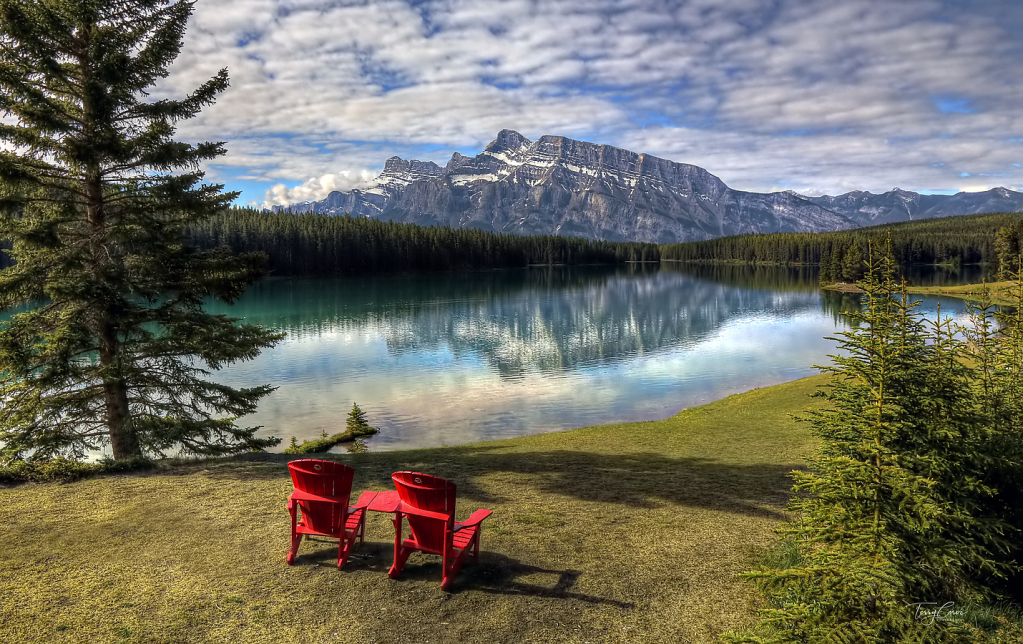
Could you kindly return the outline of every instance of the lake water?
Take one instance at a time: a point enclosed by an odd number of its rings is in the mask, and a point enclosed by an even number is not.
[[[216,379],[238,387],[270,383],[280,388],[262,401],[256,414],[240,420],[246,425],[263,425],[267,434],[300,441],[344,430],[346,415],[356,401],[381,433],[368,441],[372,450],[449,445],[615,422],[659,419],[727,395],[815,374],[814,364],[826,363],[836,344],[824,338],[847,327],[840,310],[855,305],[856,296],[818,292],[815,273],[775,269],[684,267],[668,264],[617,268],[563,267],[451,274],[401,275],[315,280],[267,280],[251,288],[235,306],[210,305],[208,309],[287,331],[287,339],[255,360],[225,369]],[[915,283],[970,281],[974,275],[916,274]],[[942,298],[941,311],[953,313],[964,309],[960,301]],[[938,299],[927,298],[922,309],[933,315]]]

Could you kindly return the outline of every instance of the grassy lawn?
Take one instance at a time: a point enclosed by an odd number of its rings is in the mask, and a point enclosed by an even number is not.
[[[790,485],[787,476],[813,444],[807,428],[788,416],[817,403],[806,396],[825,380],[820,376],[737,395],[654,422],[613,425],[449,448],[337,456],[357,469],[353,497],[365,489],[393,489],[389,473],[408,468],[449,478],[459,485],[459,519],[484,506],[495,512],[484,524],[480,564],[465,566],[452,594],[440,591],[440,558],[414,554],[399,580],[388,579],[394,533],[388,515],[370,513],[366,537],[343,569],[336,569],[336,541],[304,542],[294,567],[284,565],[290,531],[285,503],[291,489],[283,455],[255,454],[250,458],[162,468],[147,473],[0,488],[0,640],[14,642],[488,642],[709,642],[722,632],[750,625],[760,601],[753,587],[735,576],[776,539],[772,531],[783,518]]]

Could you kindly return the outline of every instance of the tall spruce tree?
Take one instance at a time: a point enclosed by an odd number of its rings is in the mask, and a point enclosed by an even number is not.
[[[1017,271],[1017,260],[1021,252],[1021,242],[1023,242],[1023,221],[1017,221],[1000,228],[996,233],[993,246],[994,254],[992,263],[995,269],[995,273],[997,280],[1010,280]]]
[[[1007,258],[1003,264],[1015,265],[1002,276],[1014,282],[1009,299],[1015,305],[998,310],[985,300],[972,307],[971,324],[961,330],[967,342],[969,360],[975,374],[973,386],[978,403],[976,413],[988,431],[990,461],[987,466],[988,483],[1001,493],[985,507],[988,514],[1006,522],[1006,546],[995,554],[1006,570],[1009,578],[988,580],[990,584],[1017,604],[1023,601],[1023,509],[1017,500],[1023,493],[1023,282],[1020,278],[1023,258],[1018,255],[1010,262]]]
[[[6,147],[0,154],[0,238],[14,241],[10,254],[17,264],[0,272],[0,308],[10,315],[0,328],[0,461],[59,456],[79,457],[109,443],[115,460],[169,452],[210,455],[267,447],[279,441],[234,424],[237,417],[253,412],[258,400],[273,390],[269,385],[237,389],[206,380],[211,372],[235,361],[251,359],[283,335],[202,311],[202,298],[213,297],[230,303],[263,274],[265,258],[258,254],[234,255],[225,249],[198,251],[182,243],[182,229],[222,210],[236,195],[202,182],[201,162],[223,155],[223,143],[188,144],[172,140],[177,122],[195,116],[229,85],[226,68],[182,100],[148,100],[146,90],[162,77],[178,54],[193,2],[158,0],[0,0],[0,112],[6,117],[0,128]]]
[[[767,634],[735,639],[762,642],[976,642],[978,633],[954,621],[920,619],[921,613],[947,602],[970,602],[991,596],[990,579],[1007,568],[997,555],[1006,545],[1006,521],[991,510],[994,494],[988,470],[1002,459],[986,416],[978,409],[974,373],[965,357],[969,354],[949,320],[925,321],[895,279],[896,264],[889,251],[880,255],[872,247],[862,288],[866,297],[862,311],[852,315],[858,325],[840,334],[839,347],[844,350],[825,371],[833,375],[832,384],[820,393],[831,403],[827,409],[810,412],[807,419],[822,445],[809,460],[810,472],[795,472],[797,497],[791,505],[798,518],[782,531],[801,545],[803,563],[785,570],[764,570],[751,574],[775,605],[763,613]]]

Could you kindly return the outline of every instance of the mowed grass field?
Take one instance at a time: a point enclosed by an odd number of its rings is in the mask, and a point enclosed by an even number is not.
[[[484,524],[479,564],[467,563],[452,593],[440,591],[440,557],[415,554],[398,580],[388,579],[394,533],[389,514],[370,513],[366,536],[343,569],[336,568],[336,540],[304,541],[294,567],[284,564],[290,535],[286,500],[292,488],[283,455],[263,454],[66,483],[29,484],[0,488],[0,642],[487,642],[711,642],[722,632],[751,626],[762,602],[751,585],[736,576],[778,540],[773,530],[784,518],[791,483],[788,474],[814,446],[808,427],[790,416],[818,403],[807,396],[825,379],[819,376],[736,395],[660,421],[602,426],[450,448],[334,456],[356,468],[353,498],[363,490],[392,489],[391,472],[412,469],[448,478],[459,486],[457,519],[483,506],[495,512]]]

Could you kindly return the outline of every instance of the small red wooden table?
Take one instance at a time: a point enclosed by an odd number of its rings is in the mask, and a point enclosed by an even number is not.
[[[362,505],[363,498],[369,498],[369,495],[375,495],[366,507],[371,511],[389,513],[395,513],[401,504],[401,500],[396,489],[391,491],[373,492],[366,491],[360,496],[358,505]]]
[[[397,491],[392,490],[379,492],[373,491],[365,491],[361,493],[356,502],[351,507],[356,509],[361,508],[371,511],[389,513],[395,513],[399,508],[401,501]]]

